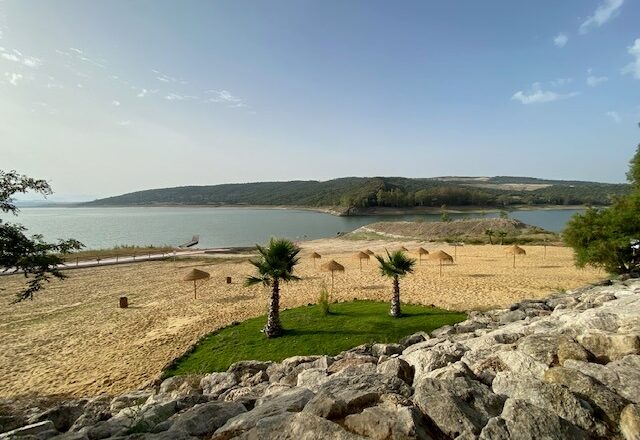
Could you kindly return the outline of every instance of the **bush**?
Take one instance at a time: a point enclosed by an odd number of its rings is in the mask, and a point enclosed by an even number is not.
[[[329,293],[326,287],[326,286],[323,285],[320,292],[318,299],[318,305],[322,316],[326,316],[330,313],[329,304]]]

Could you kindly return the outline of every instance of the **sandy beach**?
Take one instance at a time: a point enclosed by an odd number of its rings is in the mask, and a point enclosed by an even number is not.
[[[73,270],[66,281],[54,281],[32,301],[8,305],[25,280],[20,276],[0,277],[0,301],[5,304],[0,330],[0,397],[15,397],[38,393],[42,395],[64,394],[78,396],[102,393],[114,394],[144,386],[157,378],[165,365],[186,350],[202,336],[230,323],[266,313],[268,292],[262,287],[244,288],[241,281],[253,271],[245,256],[237,259],[191,259]],[[543,246],[523,246],[528,255],[518,257],[516,269],[502,246],[458,246],[456,264],[444,266],[441,278],[436,263],[424,259],[415,272],[401,282],[403,301],[460,310],[480,309],[505,306],[522,299],[543,297],[555,290],[571,289],[602,278],[604,273],[591,269],[581,270],[574,268],[571,249],[548,246],[545,259]],[[367,249],[377,252],[405,245],[416,259],[418,245],[430,250],[441,249],[454,256],[453,247],[429,243],[325,239],[301,243],[303,250],[298,273],[305,280],[283,286],[281,305],[286,308],[315,303],[322,283],[330,284],[330,275],[320,271],[320,263],[335,259],[346,267],[346,271],[335,275],[334,300],[369,299],[389,300],[390,283],[379,276],[375,261],[363,262],[361,272],[354,252]],[[210,272],[212,278],[200,286],[197,299],[193,299],[193,285],[180,280],[192,267]],[[128,309],[118,309],[118,298],[125,294],[131,303]],[[315,264],[308,256],[314,250],[324,257]],[[233,277],[231,285],[224,282],[227,276]]]

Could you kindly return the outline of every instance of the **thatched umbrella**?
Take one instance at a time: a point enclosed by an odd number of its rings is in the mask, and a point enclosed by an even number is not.
[[[419,258],[421,264],[423,254],[424,255],[429,255],[429,252],[425,249],[423,247],[419,247],[417,251],[419,255]]]
[[[193,269],[182,279],[185,281],[194,281],[194,298],[197,298],[197,283],[196,285],[197,280],[202,280],[210,278],[210,273],[197,269]]]
[[[507,248],[505,252],[510,255],[512,254],[513,256],[513,265],[514,269],[516,267],[515,262],[516,264],[516,255],[526,255],[526,251],[522,248],[516,245],[510,246],[512,247]]]
[[[409,252],[409,250],[404,246],[402,246],[398,249],[405,252]]]
[[[370,256],[368,253],[360,251],[354,256],[359,259],[360,271],[362,271],[362,260],[370,260]]]
[[[316,263],[316,259],[321,259],[322,257],[319,253],[315,252],[314,251],[311,255],[311,257],[313,260],[314,268]]]
[[[372,256],[376,254],[372,251],[373,250],[368,249],[365,251],[368,255]]]
[[[345,268],[334,260],[332,260],[327,263],[323,264],[321,267],[324,271],[331,272],[331,277],[332,283],[331,287],[333,291],[334,283],[334,273],[335,271],[344,272]]]
[[[451,263],[454,261],[452,256],[441,250],[437,251],[429,254],[429,259],[436,260],[440,261],[439,262],[440,270],[440,276],[442,276],[442,267],[443,261],[445,261]]]

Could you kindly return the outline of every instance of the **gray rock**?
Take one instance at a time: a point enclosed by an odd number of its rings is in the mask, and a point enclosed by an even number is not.
[[[374,357],[386,356],[390,356],[394,354],[401,354],[404,349],[403,345],[397,344],[384,344],[378,343],[380,344],[373,344],[371,351]]]
[[[404,360],[412,366],[415,371],[414,378],[414,382],[418,381],[429,372],[446,366],[451,363],[458,361],[464,354],[467,349],[465,346],[457,342],[445,341],[429,349],[418,350],[403,354],[400,358]]]
[[[312,368],[301,371],[298,375],[296,387],[304,387],[309,389],[315,392],[317,392],[322,384],[328,380],[328,376],[326,370],[321,368]]]
[[[620,414],[628,401],[618,395],[596,380],[576,370],[562,367],[554,367],[545,372],[544,380],[549,383],[554,383],[562,385],[591,404],[595,411],[595,414],[608,423],[610,428],[617,432],[617,423],[620,417]]]
[[[234,373],[226,372],[222,372],[218,373],[212,373],[203,377],[201,380],[200,385],[205,395],[210,395],[213,397],[217,397],[229,389],[237,385],[239,381]]]
[[[347,405],[345,401],[326,391],[322,391],[317,394],[305,405],[303,411],[314,415],[328,419],[342,419],[348,414]]]
[[[410,407],[386,404],[383,405],[364,409],[361,413],[347,416],[342,424],[350,431],[370,439],[378,440],[397,439],[422,439],[426,440],[432,438],[429,434],[422,415],[418,409],[412,406]]]
[[[546,383],[527,376],[522,377],[510,372],[503,372],[497,374],[493,382],[492,387],[495,393],[519,400],[523,400],[541,408],[549,410],[566,420],[587,431],[595,431],[600,435],[604,435],[606,429],[600,424],[596,422],[591,406],[579,398],[566,388],[554,383]]]
[[[431,337],[434,338],[438,338],[450,336],[450,335],[455,334],[455,330],[453,326],[449,325],[445,325],[436,329],[431,332]]]
[[[228,439],[254,428],[259,421],[266,418],[290,412],[300,412],[304,407],[315,394],[306,388],[300,388],[287,391],[275,396],[264,397],[258,400],[253,410],[238,415],[230,419],[220,428],[214,434],[214,439]]]
[[[171,432],[182,431],[194,436],[204,436],[213,434],[219,428],[225,424],[229,419],[247,411],[242,404],[234,402],[207,402],[209,403],[200,404],[182,413],[178,414],[173,418],[173,422],[169,431]]]
[[[515,310],[507,312],[506,312],[501,315],[499,319],[500,324],[505,324],[513,322],[522,320],[526,318],[526,315],[524,311],[520,310]]]
[[[376,365],[378,358],[368,355],[351,355],[351,356],[336,360],[326,371],[330,374],[336,373],[348,367],[353,366],[364,364],[371,364]]]
[[[607,363],[611,361],[620,359],[628,355],[635,354],[640,354],[640,337],[636,334],[613,334],[593,330],[577,336],[577,340],[583,347],[594,355],[598,361]]]
[[[244,387],[234,388],[226,392],[219,397],[218,400],[222,400],[228,402],[238,402],[243,404],[247,409],[251,409],[254,407],[256,400],[263,396],[268,386],[265,382],[252,387]]]
[[[537,361],[535,359],[524,352],[519,350],[505,351],[496,352],[496,357],[500,360],[501,364],[507,368],[507,370],[518,374],[522,376],[527,376],[539,379],[543,378],[544,372],[548,369],[547,365]]]
[[[634,404],[630,404],[622,411],[620,419],[620,431],[626,440],[640,440],[640,405]]]
[[[564,366],[581,372],[594,378],[616,392],[618,394],[634,403],[640,403],[640,371],[640,356],[636,355],[630,355],[620,360],[614,361],[606,365],[570,360],[565,361]]]
[[[149,397],[153,394],[153,390],[140,390],[114,397],[110,404],[110,411],[115,414],[125,408],[138,405],[141,405],[147,401]]]
[[[282,414],[266,418],[261,420],[249,431],[237,437],[238,440],[316,440],[320,439],[325,440],[363,440],[364,438],[355,434],[346,431],[339,425],[322,418],[306,413],[299,413],[297,414]],[[213,440],[225,440],[229,437],[223,437],[216,435]]]
[[[29,423],[35,423],[50,420],[53,424],[55,430],[62,432],[68,431],[77,419],[83,414],[84,408],[87,402],[85,399],[80,401],[70,402],[59,405],[29,418]]]
[[[568,339],[568,338],[552,334],[533,334],[524,337],[518,341],[517,349],[525,353],[538,362],[547,366],[558,364],[557,354],[559,342],[564,339]]]
[[[474,379],[476,379],[475,375],[464,362],[458,360],[457,362],[450,364],[445,367],[434,370],[428,373],[426,373],[425,377],[436,379],[453,379],[457,377],[468,377]]]
[[[570,359],[583,361],[588,362],[591,358],[590,353],[579,344],[575,341],[569,338],[562,338],[558,344],[557,355],[559,365],[563,366],[565,361]]]
[[[0,434],[0,439],[4,440],[7,439],[12,439],[30,436],[37,436],[37,435],[48,431],[55,430],[53,422],[48,420],[31,424]]]
[[[233,364],[228,368],[227,373],[233,374],[238,382],[245,380],[253,376],[262,371],[265,372],[268,368],[274,362],[266,361],[261,361],[249,360],[247,361],[240,361]]]
[[[454,438],[462,434],[479,434],[490,418],[501,414],[504,398],[493,394],[487,386],[481,383],[465,377],[458,377],[453,379],[443,380],[425,378],[417,383],[413,400],[423,414],[430,418],[437,427],[447,436]]]
[[[510,398],[505,403],[501,416],[490,419],[480,434],[479,440],[536,440],[545,439],[549,440],[556,439],[586,440],[592,438],[589,434],[576,426],[563,419],[553,412],[536,406],[524,401]]]
[[[399,378],[409,385],[413,384],[414,368],[401,358],[392,358],[378,364],[376,368],[376,373]]]
[[[412,334],[401,339],[399,342],[404,348],[406,348],[410,346],[427,340],[429,337],[428,333],[424,332],[418,332],[413,334]]]

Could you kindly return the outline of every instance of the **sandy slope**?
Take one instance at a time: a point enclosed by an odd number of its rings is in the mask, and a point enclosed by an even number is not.
[[[79,395],[120,392],[141,386],[157,377],[165,364],[185,350],[201,336],[229,323],[265,313],[267,292],[261,287],[242,288],[242,278],[253,271],[246,261],[183,260],[176,262],[159,262],[69,271],[70,278],[63,282],[54,282],[33,301],[4,306],[0,323],[0,398],[31,393]],[[441,278],[433,262],[425,262],[401,284],[403,301],[435,305],[462,310],[506,305],[526,297],[541,297],[558,288],[569,289],[597,279],[604,274],[591,270],[578,270],[573,267],[571,250],[565,248],[549,247],[544,261],[542,247],[525,247],[529,255],[518,259],[518,267],[514,269],[500,246],[468,246],[458,249],[457,264],[445,268]],[[356,250],[369,248],[377,252],[398,247],[400,243],[324,239],[305,243],[299,273],[305,280],[284,286],[282,299],[284,308],[315,302],[322,283],[329,282],[329,275],[318,270],[307,256],[313,250],[322,253],[324,262],[333,257],[347,267],[346,273],[336,275],[334,299],[345,300],[356,298],[389,299],[390,283],[379,276],[374,261],[363,263],[362,273],[353,255]],[[179,280],[192,266],[209,271],[213,277],[201,287],[198,299],[193,299],[192,286]],[[0,278],[0,302],[6,305],[24,280],[18,276]],[[128,295],[131,307],[125,310],[117,308],[118,296]],[[453,248],[426,244],[427,249],[441,248],[453,255]],[[403,242],[411,251],[415,250],[417,243]],[[226,276],[233,276],[233,283],[228,285],[223,281]]]

